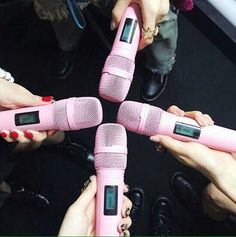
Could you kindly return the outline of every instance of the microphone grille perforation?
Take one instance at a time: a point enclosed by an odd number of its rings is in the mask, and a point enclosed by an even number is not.
[[[62,100],[55,102],[53,105],[53,115],[54,123],[56,128],[62,130],[68,130],[69,128],[68,120],[67,115],[67,100]]]
[[[129,130],[136,133],[145,135],[149,136],[157,134],[160,122],[162,111],[160,108],[143,104],[138,102],[128,101],[126,101],[121,104],[119,109],[117,118],[117,122],[122,125]],[[144,110],[144,106],[149,106],[145,108],[146,110],[146,118],[140,115],[142,114]],[[141,123],[143,123],[143,127],[140,126]]]
[[[127,58],[117,55],[109,55],[107,58],[105,63],[104,68],[108,67],[108,68],[112,67],[114,68],[118,68],[132,75],[134,72],[134,70],[135,66],[133,61]]]
[[[104,69],[102,74],[99,86],[99,92],[100,96],[108,100],[115,102],[123,102],[126,97],[128,93],[131,83],[133,76],[135,65],[133,61],[127,58],[115,55],[109,55],[105,63]],[[125,72],[124,76],[121,76],[120,71],[121,71]],[[113,68],[114,69],[110,72],[109,68]],[[117,68],[117,76],[115,72],[115,71]]]
[[[127,137],[125,129],[122,125],[116,124],[102,124],[104,125],[100,125],[97,131],[96,136],[95,158],[95,169],[108,168],[125,169],[127,164],[127,154],[123,154],[125,153],[120,151],[114,152],[103,152],[103,147],[107,149],[112,148],[110,149],[114,149],[114,147],[119,147],[124,150],[127,149]],[[97,149],[99,149],[99,152],[96,152]]]
[[[100,101],[96,98],[90,97],[78,97],[80,98],[76,98],[74,103],[74,107],[73,112],[74,110],[74,119],[76,126],[78,126],[80,129],[92,127],[97,125],[101,123],[102,119],[102,109]]]

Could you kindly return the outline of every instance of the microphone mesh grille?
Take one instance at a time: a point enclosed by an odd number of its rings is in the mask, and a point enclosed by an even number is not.
[[[126,148],[127,146],[127,137],[125,129],[123,126],[116,124],[102,124],[104,125],[100,125],[97,131],[96,136],[96,146],[97,148],[102,147],[106,147],[108,148],[114,146],[120,146]],[[111,153],[106,152],[102,153],[102,149],[101,152],[97,154],[95,154],[95,168],[111,168],[124,169],[126,168],[127,160],[127,155],[122,153],[117,153],[109,152]]]
[[[133,61],[127,58],[117,55],[109,55],[106,60],[104,68],[105,67],[109,67],[118,68],[122,70],[127,72],[128,73],[132,76],[134,72],[134,68],[135,66]]]
[[[97,125],[101,123],[102,119],[102,108],[100,103],[98,99],[97,98],[87,97],[81,97],[75,99],[74,107],[73,112],[74,110],[74,118],[76,126],[80,129],[92,127]]]
[[[99,95],[105,99],[115,102],[123,102],[126,97],[128,93],[130,86],[131,83],[130,80],[117,76],[106,73],[103,73],[101,79],[99,87]]]
[[[106,69],[102,75],[99,87],[99,92],[100,96],[108,100],[115,102],[121,102],[124,100],[128,93],[133,75],[135,67],[135,65],[133,61],[127,58],[122,57],[117,55],[110,55],[107,59],[104,66],[104,69]],[[129,75],[128,78],[124,78],[120,76],[109,73],[109,68],[113,68],[115,71],[116,67],[119,71],[123,71]]]
[[[57,129],[64,130],[68,130],[69,128],[69,126],[67,118],[67,100],[62,100],[55,102],[53,105],[53,113],[54,123]]]
[[[158,129],[161,117],[162,111],[161,109],[153,106],[149,106],[148,109],[146,121],[143,128],[139,128],[141,121],[142,117],[141,116],[142,109],[144,104],[136,102],[128,101],[124,101],[121,105],[119,109],[117,120],[118,123],[123,125],[126,128],[131,131],[136,133],[145,135],[149,136],[154,135],[158,133]]]

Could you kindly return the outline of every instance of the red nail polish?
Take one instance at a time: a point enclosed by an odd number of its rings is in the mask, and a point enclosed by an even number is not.
[[[7,137],[7,134],[4,132],[0,132],[0,136],[4,137],[3,138]]]
[[[29,139],[32,139],[33,138],[33,134],[30,132],[29,131],[25,131],[24,134],[25,137]]]
[[[53,96],[44,96],[43,98],[42,96],[42,101],[47,102],[51,102],[53,100]]]
[[[13,131],[10,132],[10,137],[14,139],[17,139],[19,135],[18,134],[17,132]]]

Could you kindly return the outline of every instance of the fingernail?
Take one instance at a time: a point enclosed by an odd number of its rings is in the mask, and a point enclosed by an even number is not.
[[[90,177],[84,184],[82,190],[81,188],[81,193],[86,189],[91,182],[91,181]]]
[[[126,217],[128,217],[130,214],[130,208],[127,208],[125,212]]]
[[[17,132],[13,131],[10,132],[10,137],[14,139],[17,139],[19,135],[18,134]]]
[[[150,140],[156,142],[160,142],[160,138],[157,136],[152,136],[151,135]]]
[[[47,102],[51,102],[53,100],[53,96],[44,96],[43,98],[42,96],[42,101]]]
[[[111,32],[112,31],[116,28],[116,23],[113,21],[111,21],[110,28]]]
[[[121,226],[121,230],[124,231],[128,229],[128,224],[122,224]]]
[[[25,137],[29,139],[32,139],[33,138],[33,134],[30,132],[29,131],[25,131],[24,134]]]
[[[4,137],[3,138],[7,137],[7,133],[4,132],[0,132],[0,136]]]
[[[126,184],[126,187],[129,192],[130,187],[129,186],[129,185]]]

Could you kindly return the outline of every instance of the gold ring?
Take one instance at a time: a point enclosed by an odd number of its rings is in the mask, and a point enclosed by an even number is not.
[[[161,145],[162,144],[156,143],[155,147],[157,152],[165,152],[166,150],[166,148]]]
[[[147,29],[143,28],[143,32],[145,40],[146,39],[151,39],[155,36],[157,36],[158,32],[158,26],[157,24],[153,30],[149,27]]]

